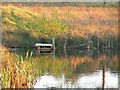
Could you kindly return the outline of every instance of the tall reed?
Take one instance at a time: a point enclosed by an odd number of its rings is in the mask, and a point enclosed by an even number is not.
[[[32,88],[34,84],[35,75],[34,71],[33,67],[32,69],[33,64],[27,61],[27,57],[25,61],[25,58],[24,60],[22,56],[16,56],[11,53],[4,47],[0,46],[1,50],[0,48],[2,64],[1,70],[2,68],[1,72],[2,84],[1,83],[3,89],[4,88]]]

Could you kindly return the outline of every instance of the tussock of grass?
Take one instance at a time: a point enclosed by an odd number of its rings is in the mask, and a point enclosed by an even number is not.
[[[1,73],[2,77],[1,75],[2,81],[2,85],[1,83],[2,88],[32,88],[33,86],[34,81],[35,77],[34,71],[33,71],[34,69],[32,67],[33,64],[24,60],[21,56],[16,56],[11,53],[4,47],[0,46],[0,50],[1,54],[2,65],[1,69],[2,69]]]

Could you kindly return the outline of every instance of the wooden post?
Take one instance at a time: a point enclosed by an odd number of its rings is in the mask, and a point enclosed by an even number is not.
[[[104,0],[103,3],[105,6],[106,2],[106,1]]]
[[[53,50],[52,53],[52,59],[54,62],[55,58],[55,50]]]
[[[102,47],[104,50],[105,46],[105,39],[103,37],[103,47]]]
[[[64,46],[64,50],[65,58],[67,55],[67,50],[66,52],[67,44],[67,36],[65,34],[65,39]]]
[[[111,48],[111,31],[109,31],[109,48]]]
[[[106,69],[105,64],[107,63],[102,63],[102,90],[104,90],[105,84],[105,73]],[[103,57],[104,56],[98,58],[102,58],[100,59],[104,60]]]
[[[102,90],[104,90],[105,84],[105,66],[103,66],[102,79]]]
[[[113,49],[113,36],[111,42],[111,46]]]
[[[64,49],[66,49],[67,43],[67,37],[65,35],[65,38]]]
[[[89,33],[87,33],[87,46],[88,44],[87,48],[90,49],[90,38],[89,40],[90,36],[89,38]]]
[[[55,58],[55,38],[53,38],[52,40],[53,48],[53,52],[52,59],[54,62]]]
[[[92,40],[90,45],[91,49],[93,49],[93,42]]]
[[[108,46],[108,38],[106,38],[106,49]]]
[[[97,40],[98,38],[97,42],[97,46],[99,50],[99,31],[98,33],[98,34]]]
[[[55,50],[55,38],[53,38],[52,41],[53,46],[53,50]]]

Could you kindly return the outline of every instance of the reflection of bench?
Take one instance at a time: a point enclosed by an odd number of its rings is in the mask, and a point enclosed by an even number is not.
[[[42,50],[49,50],[53,49],[53,45],[52,44],[48,44],[36,43],[35,46],[37,49]]]
[[[87,49],[90,47],[86,44],[82,44],[81,43],[80,48]]]
[[[36,49],[35,54],[53,54],[53,51],[51,50],[37,50]]]
[[[79,46],[87,46],[87,44],[82,44]]]
[[[78,49],[89,49],[89,45],[87,44],[82,44],[75,47]]]

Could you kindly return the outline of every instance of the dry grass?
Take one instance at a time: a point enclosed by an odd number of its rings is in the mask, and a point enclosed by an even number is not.
[[[2,78],[1,76],[2,80],[2,88],[31,88],[33,87],[34,77],[35,79],[34,74],[32,67],[32,64],[26,61],[21,60],[24,58],[14,56],[13,54],[8,51],[5,47],[0,46],[1,57],[2,63],[2,68],[1,66],[2,72],[1,70]]]
[[[45,38],[58,37],[62,39],[60,40],[64,40],[65,36],[68,35],[73,39],[76,38],[83,38],[84,40],[88,40],[89,38],[89,36],[97,38],[98,37],[99,37],[101,41],[107,42],[110,36],[117,41],[118,35],[118,8],[99,7],[81,7],[50,7],[36,6],[32,7],[22,6],[13,6],[10,5],[6,6],[2,6],[5,18],[2,20],[6,23],[3,23],[3,33],[5,33],[6,34],[6,31],[11,31],[12,33],[14,29],[15,30],[21,31],[19,30],[25,31],[25,30],[29,31],[36,40],[41,37]],[[8,37],[12,37],[11,35],[7,33],[3,39],[6,39],[3,41],[8,42],[15,42],[15,41],[8,40]],[[10,14],[9,16],[9,12],[14,12],[14,14],[12,15]],[[55,21],[53,16],[57,16],[57,18]],[[16,42],[17,41],[16,38],[16,36],[12,36],[15,37]],[[12,18],[14,20],[9,20]],[[20,18],[20,20],[17,19]],[[111,35],[110,33],[111,30]],[[93,42],[96,43],[98,42]]]
[[[114,8],[100,7],[101,8],[89,7],[89,8],[82,6],[84,7],[69,7],[71,6],[67,7],[49,7],[49,8],[41,6],[36,6],[32,7],[20,6],[22,7],[18,7],[19,8],[23,10],[24,10],[34,13],[35,17],[36,16],[42,17],[44,15],[48,17],[51,17],[52,12],[56,11],[59,15],[59,17],[65,21],[68,20],[66,21],[70,21],[66,23],[70,23],[71,27],[68,29],[71,31],[72,35],[76,36],[80,37],[78,36],[82,37],[81,32],[95,34],[97,33],[95,32],[100,33],[104,33],[100,35],[102,35],[102,36],[107,32],[111,30],[112,31],[114,36],[117,36],[118,32],[118,22],[117,24],[118,16],[118,8]],[[16,8],[17,6],[12,6]],[[7,8],[10,6],[5,7]]]

